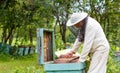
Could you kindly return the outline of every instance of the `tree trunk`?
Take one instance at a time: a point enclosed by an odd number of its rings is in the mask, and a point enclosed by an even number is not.
[[[6,30],[8,29],[3,28],[2,39],[2,41],[3,43],[6,38]]]
[[[32,28],[29,28],[29,34],[30,44],[33,44],[33,39],[32,32]]]
[[[13,33],[14,27],[13,25],[10,29],[10,32],[8,29],[9,34],[8,32],[8,35],[4,41],[4,43],[7,43],[8,40],[11,36]]]
[[[60,33],[62,37],[62,40],[65,44],[66,39],[65,41],[65,33],[63,32],[65,27],[62,25],[60,27]]]
[[[66,45],[66,37],[65,39],[66,33],[66,25],[63,21],[62,24],[60,26],[60,33],[62,37],[62,40],[64,44],[64,48]]]
[[[13,33],[12,33],[9,39],[9,45],[11,45],[13,41]]]

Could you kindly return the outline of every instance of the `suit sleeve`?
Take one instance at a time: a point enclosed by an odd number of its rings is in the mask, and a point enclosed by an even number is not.
[[[94,26],[90,26],[90,24],[86,29],[85,36],[84,43],[81,54],[80,59],[81,62],[84,62],[86,59],[88,55],[89,54],[92,47],[92,46],[95,36],[96,31]]]
[[[82,42],[79,42],[79,38],[76,38],[76,39],[71,50],[71,51],[76,52],[77,52]]]

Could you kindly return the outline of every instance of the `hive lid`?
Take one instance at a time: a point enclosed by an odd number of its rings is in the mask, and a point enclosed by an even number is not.
[[[54,51],[55,47],[54,42],[54,31],[52,30],[47,29],[43,28],[38,28],[37,31],[37,48],[38,54],[39,64],[45,64],[47,62],[53,61],[54,59]]]

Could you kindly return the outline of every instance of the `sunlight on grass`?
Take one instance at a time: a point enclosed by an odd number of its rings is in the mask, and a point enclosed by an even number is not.
[[[1,57],[0,60],[0,73],[44,73],[43,68],[42,66],[38,65],[37,56],[36,54],[32,55],[31,55],[23,57],[11,57],[11,58],[7,56],[6,57],[9,59],[5,59],[8,61],[2,60],[3,58],[4,60],[5,55],[1,60]]]

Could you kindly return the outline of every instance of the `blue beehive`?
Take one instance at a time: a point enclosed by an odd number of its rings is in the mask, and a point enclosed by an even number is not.
[[[2,52],[8,54],[9,54],[11,46],[7,44],[3,43],[0,43],[0,52]]]
[[[54,64],[53,61],[55,60],[54,56],[55,58],[54,53],[55,46],[54,41],[54,31],[52,30],[50,30],[42,28],[40,30],[38,27],[37,32],[37,46],[38,54],[39,64],[40,64],[44,65],[44,69],[46,73],[85,73],[85,63],[82,62],[78,63],[68,63]]]
[[[116,61],[120,61],[120,51],[116,51],[113,56],[113,57],[115,60]]]

